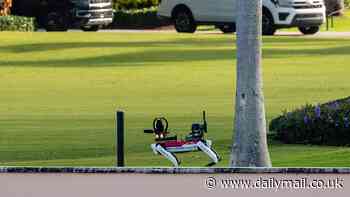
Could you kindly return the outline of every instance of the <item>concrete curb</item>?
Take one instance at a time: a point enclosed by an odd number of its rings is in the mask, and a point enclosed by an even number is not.
[[[0,167],[0,174],[3,173],[76,173],[80,174],[89,173],[97,173],[104,174],[123,173],[146,174],[231,174],[229,173],[248,174],[260,173],[267,174],[297,174],[301,173],[314,174],[350,174],[350,168],[120,168],[108,167],[104,168],[94,167]]]

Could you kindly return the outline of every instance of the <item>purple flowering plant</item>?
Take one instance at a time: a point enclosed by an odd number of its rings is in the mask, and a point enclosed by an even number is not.
[[[350,145],[350,97],[338,100],[322,104],[310,105],[312,104],[307,104],[297,109],[290,111],[285,110],[282,115],[274,119],[270,123],[270,131],[273,132],[276,139],[286,143],[329,145],[334,145],[345,146]]]

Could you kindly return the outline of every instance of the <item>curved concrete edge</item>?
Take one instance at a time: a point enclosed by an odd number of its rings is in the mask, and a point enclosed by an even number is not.
[[[219,174],[240,173],[244,174],[263,173],[269,174],[273,173],[284,174],[296,174],[300,173],[315,174],[350,174],[350,168],[131,168],[103,167],[0,167],[0,174],[3,173],[99,173],[103,174],[120,173],[150,174]]]

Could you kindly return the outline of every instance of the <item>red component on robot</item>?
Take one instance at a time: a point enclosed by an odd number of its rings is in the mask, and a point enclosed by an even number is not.
[[[214,165],[220,161],[220,158],[217,153],[213,150],[211,140],[206,140],[204,134],[207,133],[207,124],[205,111],[203,111],[203,124],[195,123],[192,124],[191,132],[187,135],[185,139],[178,140],[176,135],[171,136],[168,130],[168,123],[167,119],[163,117],[159,118],[155,118],[153,122],[153,129],[144,130],[145,133],[153,133],[155,137],[155,143],[151,144],[151,147],[154,153],[162,155],[170,161],[172,162],[175,167],[177,167],[180,165],[180,161],[176,157],[174,153],[185,152],[201,151],[207,155],[213,161],[207,165],[209,166]]]

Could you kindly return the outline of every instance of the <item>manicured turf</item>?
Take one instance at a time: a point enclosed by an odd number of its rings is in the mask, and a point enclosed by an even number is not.
[[[124,109],[126,113],[126,161],[128,166],[170,166],[169,162],[159,156],[152,155],[149,145],[152,141],[152,136],[143,134],[143,129],[151,126],[154,116],[166,116],[170,122],[170,128],[184,137],[190,128],[191,123],[201,119],[201,110],[207,110],[209,125],[209,138],[213,140],[215,148],[224,157],[219,166],[228,166],[233,124],[233,102],[235,75],[235,45],[232,35],[205,35],[104,33],[71,33],[1,33],[0,55],[0,165],[91,166],[110,166],[114,164],[114,115],[115,109]],[[316,103],[349,96],[350,88],[349,66],[350,58],[350,39],[317,39],[298,37],[269,37],[264,40],[264,75],[267,116],[269,121],[284,109],[291,109],[307,103]],[[274,166],[350,166],[350,148],[309,146],[305,145],[284,145],[274,142],[269,145]],[[204,166],[209,160],[201,153],[179,155],[185,166]]]
[[[348,8],[347,8],[344,13],[344,15],[338,17],[334,17],[334,25],[332,29],[331,26],[331,20],[329,20],[330,24],[329,25],[330,29],[329,29],[330,31],[345,32],[349,32],[350,30],[350,9]],[[322,29],[325,30],[326,30],[326,25],[323,25]]]

